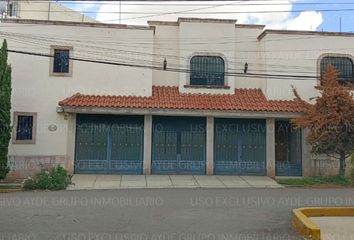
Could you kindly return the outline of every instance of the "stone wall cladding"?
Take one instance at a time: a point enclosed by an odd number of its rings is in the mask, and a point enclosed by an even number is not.
[[[42,168],[46,169],[50,169],[59,165],[64,166],[66,162],[67,158],[65,155],[55,155],[51,156],[9,156],[9,161],[8,163],[10,168],[10,172],[7,176],[6,181],[12,182],[14,181],[19,182],[26,178],[30,176],[32,177],[36,174],[39,173]]]

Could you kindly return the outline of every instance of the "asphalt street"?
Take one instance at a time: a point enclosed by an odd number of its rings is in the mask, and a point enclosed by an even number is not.
[[[0,194],[0,240],[32,240],[37,239],[96,240],[226,240],[273,239],[277,240],[294,239],[303,239],[290,227],[291,209],[306,206],[354,206],[354,189],[287,189],[141,189],[119,190],[95,190],[44,192],[21,192]]]

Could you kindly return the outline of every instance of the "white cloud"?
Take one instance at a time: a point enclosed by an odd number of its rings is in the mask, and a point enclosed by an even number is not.
[[[82,12],[96,10],[94,9],[98,9],[101,7],[96,3],[90,3],[79,1],[78,2],[72,3],[68,2],[70,3],[61,2],[61,4],[65,5],[65,6],[70,8],[76,11]]]
[[[235,1],[232,6],[227,2],[213,2],[214,6],[210,7],[210,3],[205,2],[194,2],[190,3],[186,2],[169,2],[162,6],[160,1],[157,6],[152,6],[126,5],[132,3],[138,4],[140,2],[122,2],[121,9],[122,13],[119,17],[119,2],[106,2],[100,6],[99,10],[96,16],[97,21],[112,23],[119,23],[119,18],[122,18],[121,23],[126,24],[133,24],[146,25],[147,20],[161,20],[174,21],[179,17],[205,17],[210,18],[237,19],[239,23],[248,23],[265,24],[268,28],[285,29],[308,30],[316,30],[319,25],[323,22],[322,14],[314,11],[301,12],[297,17],[289,12],[271,13],[251,13],[249,12],[272,11],[291,11],[293,7],[293,3],[299,0],[275,1],[263,0],[265,1],[249,1],[243,2]],[[203,12],[239,12],[231,14],[203,14]],[[193,4],[208,4],[208,6],[193,6]],[[128,14],[125,12],[141,12],[141,14]],[[181,4],[181,6],[172,6],[169,4]],[[198,9],[200,10],[190,11],[193,9]],[[175,14],[165,14],[167,13],[177,13]],[[183,11],[188,11],[184,14]],[[144,16],[151,16],[149,17],[142,17]]]
[[[287,29],[296,30],[315,30],[320,26],[323,21],[323,18],[321,13],[319,12],[310,11],[306,12],[301,12],[300,15],[288,22]]]

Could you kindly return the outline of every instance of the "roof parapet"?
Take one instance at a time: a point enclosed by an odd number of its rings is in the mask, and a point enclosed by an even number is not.
[[[200,23],[219,23],[230,24],[234,24],[238,21],[234,19],[222,19],[204,18],[183,18],[179,17],[177,21],[148,21],[148,24],[151,25],[158,25],[175,26],[179,26],[181,22]]]
[[[157,25],[172,26],[179,26],[179,23],[175,21],[147,21],[148,25],[153,25],[151,26]]]
[[[284,30],[266,29],[268,30],[264,30],[257,38],[258,40],[262,40],[267,34],[281,34],[300,35],[311,35],[330,36],[337,36],[350,37],[354,37],[354,33],[344,32],[328,32],[312,31],[308,31],[290,30]]]
[[[260,29],[264,29],[266,26],[267,25],[253,24],[236,24],[235,27],[240,28],[247,28]]]
[[[221,23],[232,24],[236,24],[237,20],[233,19],[222,19],[204,18],[183,18],[179,17],[177,21],[178,23],[185,22],[205,23]]]
[[[133,25],[121,24],[114,24],[98,23],[84,22],[62,21],[43,20],[23,19],[1,19],[0,23],[9,23],[28,24],[32,24],[53,25],[69,26],[88,27],[106,28],[123,29],[128,29],[147,30],[155,30],[154,26]]]

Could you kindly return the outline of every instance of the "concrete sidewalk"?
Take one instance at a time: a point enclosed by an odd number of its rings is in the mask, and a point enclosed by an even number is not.
[[[68,187],[68,190],[108,189],[117,189],[146,188],[281,188],[283,187],[270,178],[265,176],[215,176],[193,175],[100,175],[78,174],[73,176],[72,181],[73,184]]]
[[[321,232],[321,239],[324,240],[338,240],[336,239],[345,240],[349,240],[354,239],[354,217],[350,216],[345,216],[337,217],[331,216],[333,217],[311,217],[310,219],[320,228]]]

